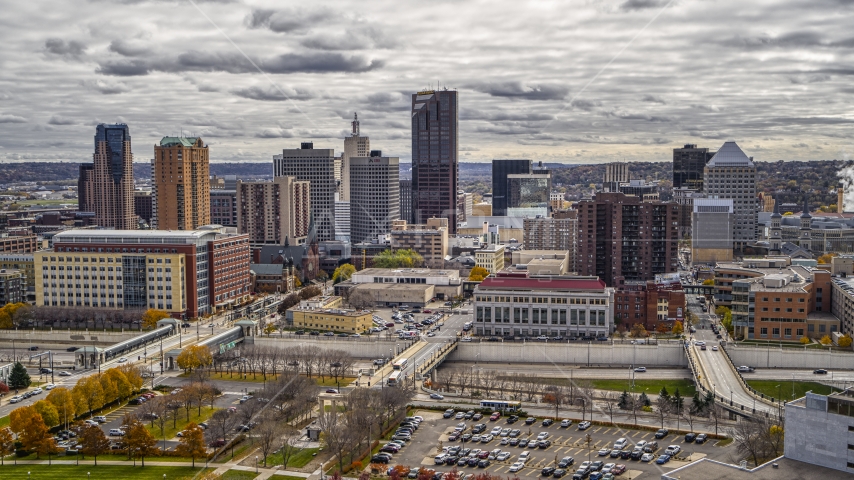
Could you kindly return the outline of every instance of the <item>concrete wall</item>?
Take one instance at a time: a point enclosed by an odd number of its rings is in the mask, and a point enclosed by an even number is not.
[[[130,339],[143,333],[137,330],[126,330],[122,332],[110,332],[95,330],[64,330],[56,329],[51,331],[39,330],[0,330],[0,343],[10,348],[13,338],[17,348],[26,348],[33,345],[42,346],[46,344],[67,344],[79,346],[90,345],[110,345]]]
[[[536,342],[520,343],[511,343],[485,342],[483,343],[460,343],[456,351],[450,354],[449,359],[455,361],[516,362],[521,363],[551,363],[602,366],[628,366],[632,365],[652,367],[687,367],[687,359],[682,346],[677,344],[647,345],[631,345],[589,344],[585,343],[574,344],[570,343],[550,344]]]
[[[745,365],[757,368],[811,369],[822,368],[838,370],[842,369],[849,370],[854,369],[854,355],[850,352],[805,350],[794,348],[770,348],[727,345],[727,351],[736,366]]]
[[[395,339],[390,340],[366,338],[312,337],[306,335],[300,338],[255,337],[255,346],[274,346],[282,349],[299,346],[313,346],[324,349],[342,350],[350,353],[354,358],[373,359],[388,357],[390,350],[403,349],[411,343]]]

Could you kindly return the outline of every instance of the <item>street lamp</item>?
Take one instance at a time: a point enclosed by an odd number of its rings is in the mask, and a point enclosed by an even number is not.
[[[255,463],[256,475],[258,472],[258,457],[256,454],[255,459]],[[165,473],[164,476],[165,478]]]
[[[731,391],[731,395],[730,404],[732,407],[733,403],[733,391],[734,390],[730,389]]]

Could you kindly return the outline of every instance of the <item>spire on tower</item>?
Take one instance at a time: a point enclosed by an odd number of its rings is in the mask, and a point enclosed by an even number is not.
[[[356,112],[354,112],[354,120],[355,121],[351,122],[352,128],[352,136],[356,137],[360,135],[360,131],[358,118]]]

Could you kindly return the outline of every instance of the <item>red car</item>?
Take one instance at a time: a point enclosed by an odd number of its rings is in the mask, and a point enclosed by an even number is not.
[[[426,309],[422,311],[424,312],[422,313],[428,314],[432,313],[432,311],[428,309]]]
[[[616,464],[610,471],[616,475],[620,475],[626,471],[626,466],[622,464]]]
[[[490,416],[490,420],[493,421],[495,421],[499,419],[501,415],[500,412],[495,412]]]
[[[482,451],[476,456],[480,459],[487,459],[490,453],[489,451]]]

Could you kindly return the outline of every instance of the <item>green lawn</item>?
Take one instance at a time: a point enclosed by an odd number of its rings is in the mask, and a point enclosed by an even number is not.
[[[275,475],[274,478],[276,480],[307,480],[303,477],[300,477],[287,475]]]
[[[44,205],[49,205],[72,204],[78,204],[78,199],[45,199],[43,200],[25,200],[19,201],[16,203],[23,206]]]
[[[33,465],[12,465],[7,462],[2,468],[2,479],[7,480],[36,480],[40,479],[53,480],[58,478],[73,479],[102,480],[161,480],[165,478],[171,480],[189,480],[205,469],[201,467],[196,468],[177,466],[147,466],[143,468],[137,463],[137,468],[130,465],[125,466],[101,465],[97,466],[89,465],[76,466],[72,465],[50,465],[45,464]]]
[[[784,379],[782,380],[746,380],[747,384],[767,397],[779,398],[781,394],[783,400],[788,401],[803,397],[808,390],[818,394],[826,395],[839,390],[816,382],[810,382],[794,381],[794,396],[792,395],[793,389],[793,381]]]
[[[10,418],[8,415],[1,418],[0,419],[0,428],[6,427],[10,425]]]
[[[167,462],[191,462],[192,458],[186,457],[164,456],[154,456],[150,457],[146,457],[146,461]],[[133,459],[128,459],[127,455],[119,454],[104,454],[97,457],[98,461],[124,461],[132,463]],[[92,462],[95,458],[90,455],[80,455],[80,461]],[[63,456],[62,460],[75,459],[74,455]],[[35,454],[31,454],[25,458],[18,458],[35,460]],[[45,459],[45,455],[41,455],[40,459]],[[162,444],[162,441],[158,446],[159,449]],[[200,461],[197,457],[196,462]],[[204,459],[200,459],[203,463]]]
[[[625,391],[637,393],[644,392],[648,394],[658,394],[665,385],[669,393],[673,394],[678,387],[681,397],[692,397],[696,390],[691,380],[685,379],[662,380],[648,379],[639,379],[635,378],[635,389],[630,388],[631,380],[615,380],[611,379],[591,380],[594,388],[602,390]]]
[[[168,440],[174,438],[178,432],[182,431],[190,421],[197,423],[207,420],[213,413],[217,409],[213,409],[209,407],[202,407],[201,411],[201,415],[198,415],[198,409],[195,407],[190,409],[190,418],[188,422],[183,407],[179,412],[179,419],[173,428],[173,421],[167,420],[164,424],[164,433],[161,433],[159,424],[156,420],[153,427],[150,422],[146,422],[146,427],[155,438],[161,441],[164,437]]]
[[[232,456],[232,452],[231,448],[225,450],[219,454],[220,455],[213,460],[212,459],[212,463],[224,463],[232,461],[234,459],[239,459],[244,456],[248,454],[253,446],[249,441],[245,440],[235,446],[234,450],[233,459]]]
[[[221,480],[250,480],[255,478],[259,475],[254,472],[239,470],[229,470],[221,476]]]
[[[305,449],[301,449],[293,454],[289,460],[287,467],[298,468],[304,467],[306,465],[314,458],[314,455],[320,450],[317,448],[309,448]],[[282,454],[278,452],[267,457],[267,466],[282,465],[283,461]]]
[[[218,380],[241,381],[251,383],[264,383],[265,379],[261,374],[257,373],[253,376],[251,373],[239,374],[235,370],[233,373],[223,372],[219,373],[211,372],[209,377],[213,380]],[[322,381],[320,377],[313,377],[313,379],[318,386],[335,387],[340,384],[340,386],[344,386],[348,385],[354,381],[356,377],[339,377],[337,384],[335,378],[325,377]],[[266,381],[276,381],[277,375],[267,374]],[[189,377],[187,373],[179,375],[181,377]]]

